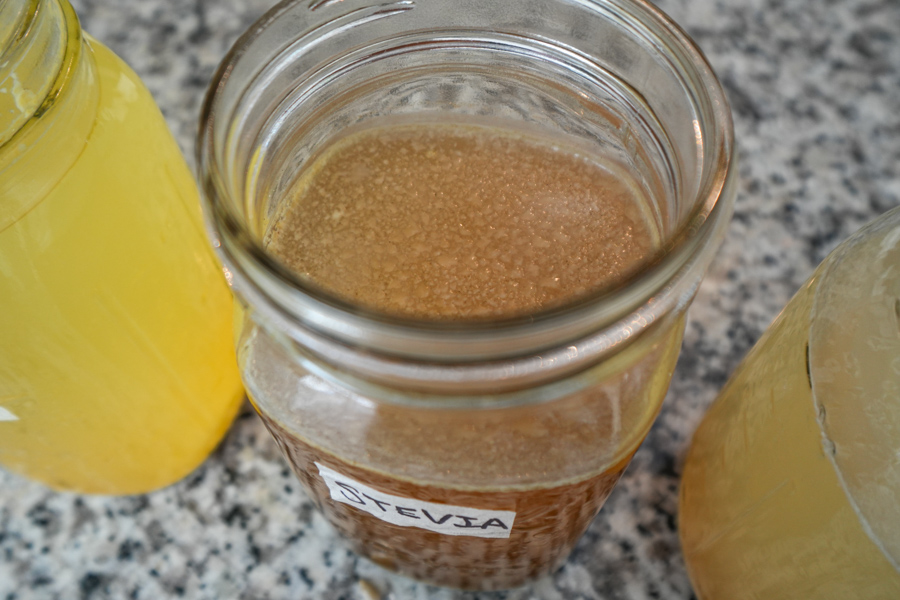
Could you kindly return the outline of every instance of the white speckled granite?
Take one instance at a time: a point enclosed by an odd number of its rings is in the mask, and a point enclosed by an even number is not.
[[[737,209],[728,237],[693,306],[681,358],[661,417],[612,496],[562,571],[528,588],[497,594],[462,593],[423,586],[389,574],[348,552],[305,498],[261,424],[247,407],[218,451],[188,479],[161,492],[130,498],[86,497],[57,493],[0,471],[0,600],[35,598],[186,598],[462,600],[692,599],[676,533],[677,485],[687,441],[715,394],[752,343],[827,252],[860,225],[900,202],[900,1],[887,0],[666,0],[659,3],[698,40],[723,80],[733,104],[741,163]],[[115,50],[146,80],[193,165],[193,137],[202,94],[215,66],[239,33],[271,4],[266,0],[80,0],[74,2],[86,30]]]

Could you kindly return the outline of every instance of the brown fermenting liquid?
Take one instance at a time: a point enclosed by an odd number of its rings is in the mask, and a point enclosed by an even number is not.
[[[488,127],[418,124],[360,131],[334,144],[307,170],[294,189],[295,199],[273,231],[269,248],[292,269],[339,296],[365,306],[407,316],[452,319],[507,316],[538,311],[621,280],[658,246],[656,236],[643,211],[645,204],[624,172],[534,138]]]
[[[336,142],[312,162],[295,185],[288,206],[271,230],[269,249],[289,267],[323,289],[350,302],[394,315],[447,320],[495,318],[532,313],[619,283],[659,248],[658,234],[647,218],[644,200],[623,170],[546,141],[513,131],[470,125],[408,124],[361,131]],[[560,400],[508,410],[460,411],[452,415],[380,404],[365,410],[346,395],[317,384],[307,398],[299,385],[295,397],[276,410],[257,405],[260,413],[312,498],[334,526],[348,538],[356,550],[388,568],[441,585],[479,589],[502,589],[517,586],[560,565],[604,502],[637,447],[662,398],[680,343],[680,326],[660,336],[649,351],[624,371]],[[478,537],[492,523],[450,511],[422,509],[421,503],[516,513],[506,538]],[[390,497],[371,497],[351,488],[343,496],[377,504],[374,514],[335,499],[335,489],[323,477],[319,464]],[[419,527],[428,518],[434,523],[442,518],[474,535],[445,534]],[[340,442],[347,417],[362,424],[351,445]],[[472,473],[504,479],[499,485],[472,484]],[[405,525],[384,520],[379,511],[404,516]],[[441,484],[419,473],[438,473]],[[263,384],[256,393],[268,395]]]
[[[300,440],[261,412],[264,422],[275,438],[307,492],[332,525],[349,541],[354,550],[384,567],[423,581],[456,588],[489,590],[510,589],[545,574],[561,566],[579,538],[597,514],[630,460],[631,454],[602,473],[574,483],[527,489],[497,489],[471,490],[419,484],[353,465]],[[516,517],[508,538],[500,539],[447,535],[409,526],[391,524],[364,512],[355,506],[334,501],[315,464],[323,464],[354,480],[396,496],[434,503],[486,509],[515,511]],[[471,524],[476,532],[484,522],[461,521],[452,511],[431,511],[431,519],[440,520],[453,513],[452,522],[460,525]],[[395,510],[396,506],[386,505],[385,511]]]

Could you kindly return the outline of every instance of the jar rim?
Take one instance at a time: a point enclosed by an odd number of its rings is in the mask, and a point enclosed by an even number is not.
[[[707,146],[704,161],[707,172],[690,213],[667,240],[656,258],[616,285],[531,314],[467,320],[437,320],[390,314],[356,304],[306,284],[272,257],[223,198],[227,194],[222,175],[226,170],[218,152],[215,126],[221,94],[249,46],[301,2],[297,0],[287,0],[274,7],[238,40],[219,65],[203,104],[197,148],[204,210],[213,244],[224,261],[230,284],[255,308],[263,307],[261,320],[277,322],[277,329],[313,331],[331,342],[383,352],[390,355],[456,361],[520,355],[559,345],[560,340],[576,340],[612,326],[628,327],[623,320],[637,319],[649,325],[672,309],[687,306],[722,237],[733,206],[734,171],[733,126],[726,97],[704,54],[684,31],[660,10],[643,0],[595,0],[576,2],[586,10],[614,9],[627,16],[631,27],[645,26],[642,30],[674,50],[673,59],[708,101],[713,141]],[[308,10],[314,10],[324,3],[312,3]],[[708,156],[714,157],[714,164],[705,164]]]

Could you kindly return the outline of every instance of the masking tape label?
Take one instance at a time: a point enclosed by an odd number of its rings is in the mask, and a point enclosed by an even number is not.
[[[415,527],[447,535],[492,538],[508,538],[512,529],[516,513],[511,511],[491,510],[440,504],[386,494],[358,482],[316,462],[319,473],[327,486],[332,500],[353,506],[375,517],[398,526]]]

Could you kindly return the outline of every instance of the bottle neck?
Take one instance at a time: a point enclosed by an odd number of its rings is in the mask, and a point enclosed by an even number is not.
[[[8,0],[0,4],[0,132],[0,231],[16,221],[42,199],[67,171],[83,150],[93,123],[98,93],[93,63],[76,15],[67,0]]]
[[[4,115],[0,128],[0,143],[5,144],[37,114],[46,110],[46,104],[52,103],[61,86],[57,80],[65,76],[64,67],[71,41],[70,34],[63,5],[55,0],[8,0],[0,5],[0,46],[2,53],[0,64],[0,114]]]

